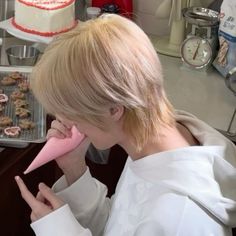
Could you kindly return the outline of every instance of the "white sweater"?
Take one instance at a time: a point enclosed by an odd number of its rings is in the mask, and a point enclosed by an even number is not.
[[[128,159],[117,186],[113,200],[106,198],[107,189],[102,183],[91,177],[89,170],[77,181],[69,187],[63,177],[54,185],[53,189],[67,204],[50,214],[31,224],[37,236],[86,236],[93,235],[122,236],[178,236],[208,236],[212,235],[221,236],[231,235],[231,227],[236,227],[236,148],[231,142],[215,130],[186,112],[178,111],[177,120],[189,129],[202,146],[192,146],[154,154],[136,161]]]

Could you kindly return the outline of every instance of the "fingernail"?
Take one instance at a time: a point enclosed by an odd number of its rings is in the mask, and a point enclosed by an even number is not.
[[[19,176],[15,176],[15,180],[17,181],[21,179],[20,178]]]
[[[39,183],[39,187],[40,189],[44,189],[49,188],[43,183]]]

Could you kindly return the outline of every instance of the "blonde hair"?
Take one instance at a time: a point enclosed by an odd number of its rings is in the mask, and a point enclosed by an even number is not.
[[[83,119],[100,128],[105,129],[103,119],[105,112],[109,106],[117,104],[124,106],[125,110],[124,115],[124,131],[132,137],[138,149],[141,149],[150,136],[157,135],[160,125],[174,125],[174,117],[172,107],[166,97],[163,87],[163,78],[161,65],[157,55],[150,41],[144,32],[133,22],[121,16],[111,14],[109,15],[103,15],[96,19],[81,23],[75,29],[61,35],[52,42],[46,49],[44,54],[33,70],[32,77],[32,88],[35,95],[49,113],[56,115],[60,115],[71,120],[76,121],[78,118]]]

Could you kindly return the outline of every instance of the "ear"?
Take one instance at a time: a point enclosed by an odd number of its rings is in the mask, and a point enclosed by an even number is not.
[[[109,110],[110,115],[113,120],[116,121],[120,120],[124,113],[124,106],[120,105],[116,105],[112,106]]]

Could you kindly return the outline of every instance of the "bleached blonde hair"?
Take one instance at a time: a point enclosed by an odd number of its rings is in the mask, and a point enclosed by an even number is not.
[[[132,137],[138,149],[141,149],[149,138],[157,134],[160,126],[166,125],[171,126],[175,124],[172,106],[171,106],[166,97],[163,87],[163,81],[162,68],[160,62],[151,42],[144,32],[132,21],[117,15],[109,14],[111,15],[103,15],[96,19],[81,23],[75,29],[63,34],[58,37],[48,46],[40,60],[33,70],[31,83],[33,92],[38,100],[45,108],[50,113],[54,115],[60,115],[70,120],[76,121],[78,118],[83,119],[100,128],[105,129],[103,118],[105,113],[110,106],[118,104],[125,107],[123,131]]]

